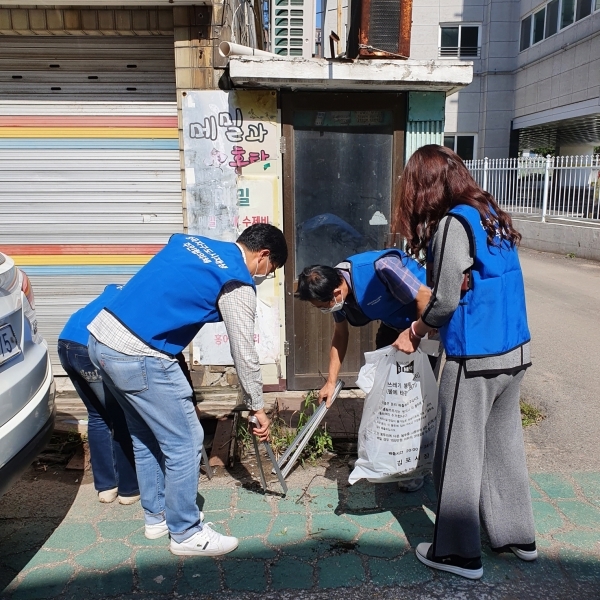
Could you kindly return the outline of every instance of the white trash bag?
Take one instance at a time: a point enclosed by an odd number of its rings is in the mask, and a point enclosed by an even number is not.
[[[357,380],[359,387],[367,393],[358,436],[358,458],[348,482],[352,484],[361,479],[366,479],[371,482],[383,483],[421,476],[431,468],[435,438],[438,394],[437,382],[428,358],[428,354],[436,355],[439,351],[439,343],[424,339],[416,353],[408,355],[396,350],[390,346],[365,354],[366,364],[362,367]]]

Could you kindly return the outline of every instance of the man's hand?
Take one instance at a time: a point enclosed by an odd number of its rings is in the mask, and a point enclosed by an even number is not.
[[[401,333],[396,340],[392,345],[395,348],[407,354],[411,354],[416,351],[420,343],[420,339],[415,337],[410,334],[410,327]]]
[[[257,411],[250,411],[250,414],[256,417],[259,422],[259,426],[255,426],[253,431],[256,436],[262,441],[268,441],[270,433],[270,426],[271,422],[264,410],[265,409],[261,409]]]
[[[318,403],[321,404],[324,400],[328,409],[331,405],[331,399],[335,390],[336,382],[332,383],[328,381],[324,386],[323,386],[319,392],[318,397]]]

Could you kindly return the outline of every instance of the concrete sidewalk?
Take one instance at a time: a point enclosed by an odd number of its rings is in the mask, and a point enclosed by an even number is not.
[[[479,583],[431,570],[417,562],[413,550],[420,541],[432,540],[435,500],[430,480],[422,491],[401,495],[394,486],[361,483],[349,488],[347,464],[334,456],[322,468],[298,469],[289,476],[290,494],[281,499],[276,483],[267,497],[248,484],[251,472],[201,482],[198,502],[218,530],[241,537],[240,548],[220,559],[176,558],[167,551],[168,540],[145,540],[140,506],[99,505],[89,475],[50,467],[45,472],[31,468],[0,501],[0,591],[0,597],[15,600],[43,598],[72,599],[116,598],[121,599],[203,598],[389,599],[600,599],[600,435],[599,370],[600,264],[521,249],[532,335],[533,365],[524,380],[523,397],[543,410],[546,419],[525,431],[540,558],[534,563],[524,563],[512,555],[492,555],[484,540],[484,577]]]
[[[218,530],[241,538],[239,549],[219,559],[178,557],[169,554],[167,538],[150,541],[144,537],[141,507],[99,504],[88,473],[81,483],[72,472],[29,474],[0,501],[0,587],[8,585],[0,597],[15,600],[46,598],[75,599],[110,598],[338,598],[600,598],[600,473],[532,474],[531,481],[540,555],[536,563],[524,563],[512,555],[494,555],[484,542],[484,578],[477,583],[426,568],[414,558],[415,545],[432,537],[436,494],[430,480],[422,491],[403,495],[391,484],[360,483],[350,488],[347,484],[347,469],[337,468],[339,479],[333,483],[314,469],[314,477],[301,487],[293,486],[285,499],[279,496],[277,484],[272,484],[273,493],[265,496],[260,490],[241,487],[231,477],[201,484],[198,502]],[[51,484],[53,495],[32,503],[31,495],[43,479]],[[312,472],[302,473],[305,480]]]

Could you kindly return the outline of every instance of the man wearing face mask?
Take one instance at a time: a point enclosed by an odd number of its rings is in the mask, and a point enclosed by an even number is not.
[[[372,251],[354,255],[334,267],[315,265],[305,268],[299,276],[296,297],[311,304],[325,313],[332,313],[335,324],[330,353],[328,379],[319,392],[319,402],[326,401],[328,406],[348,347],[349,333],[348,324],[358,328],[376,320],[381,321],[376,337],[376,347],[380,348],[392,344],[414,319],[418,318],[429,302],[431,291],[425,284],[425,269],[416,261],[399,250],[392,249],[381,251]],[[423,484],[423,478],[418,478],[398,482],[399,489],[406,492],[417,491]]]
[[[261,425],[254,430],[259,439],[268,440],[270,422],[264,410],[260,364],[254,342],[254,331],[256,312],[256,284],[268,277],[287,261],[287,245],[282,232],[270,224],[256,224],[246,229],[234,243],[183,234],[174,234],[166,246],[141,269],[90,323],[89,356],[124,410],[133,442],[136,466],[147,537],[155,538],[171,534],[170,551],[178,555],[218,556],[234,550],[238,544],[237,538],[221,535],[202,522],[196,500],[203,431],[194,411],[191,388],[175,357],[188,346],[204,324],[223,321],[227,330],[234,362],[246,405]]]

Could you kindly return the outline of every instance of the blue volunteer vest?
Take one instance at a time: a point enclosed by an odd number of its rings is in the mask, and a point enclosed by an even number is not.
[[[99,296],[87,305],[76,312],[71,316],[65,325],[58,339],[78,343],[87,346],[89,337],[89,333],[87,327],[99,312],[115,297],[116,297],[123,286],[114,284],[109,284]]]
[[[457,217],[465,226],[472,243],[474,264],[471,270],[469,289],[463,292],[459,305],[448,323],[439,330],[448,358],[474,358],[501,355],[522,345],[530,340],[530,333],[528,328],[523,277],[516,247],[504,240],[500,246],[488,244],[487,233],[482,224],[479,212],[473,207],[466,205],[458,205],[449,211],[450,215]]]
[[[403,305],[392,294],[378,275],[375,269],[375,262],[382,257],[390,255],[399,257],[407,269],[425,286],[426,271],[417,261],[407,256],[404,252],[397,250],[384,250],[382,251],[371,251],[358,254],[346,259],[351,265],[350,272],[353,292],[358,304],[365,315],[372,320],[380,320],[390,326],[399,330],[406,329],[416,317],[416,301]]]
[[[255,287],[240,250],[234,243],[219,241],[199,236],[175,234],[170,239],[167,245],[144,266],[124,287],[118,296],[106,305],[106,309],[134,334],[148,345],[167,354],[176,355],[188,345],[204,324],[222,321],[217,303],[223,287],[232,280]]]

